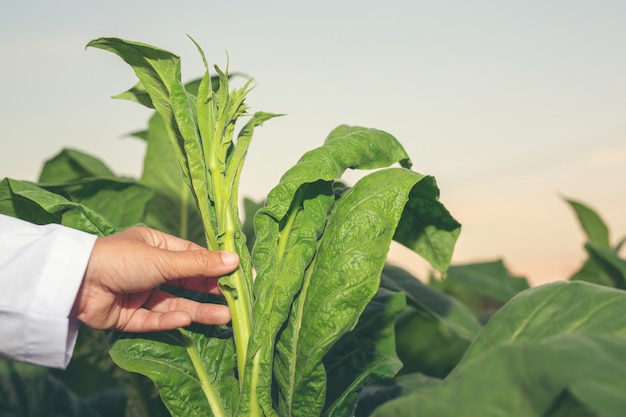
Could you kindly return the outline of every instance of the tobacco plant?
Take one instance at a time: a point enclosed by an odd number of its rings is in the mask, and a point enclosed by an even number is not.
[[[97,39],[89,45],[116,53],[132,66],[140,82],[119,96],[155,109],[147,131],[134,134],[146,141],[147,149],[140,181],[118,177],[97,158],[68,148],[46,162],[37,184],[6,178],[0,181],[0,212],[40,224],[58,223],[103,236],[140,223],[219,249],[236,250],[242,259],[239,271],[219,280],[224,299],[184,291],[181,295],[209,302],[227,302],[234,313],[231,326],[198,326],[151,334],[113,333],[110,354],[119,367],[110,362],[103,333],[82,329],[70,368],[60,372],[0,360],[0,415],[95,417],[104,415],[151,416],[424,416],[455,417],[460,415],[545,417],[572,416],[621,417],[626,406],[626,320],[626,261],[620,255],[625,240],[612,244],[606,225],[595,211],[579,202],[569,200],[586,236],[587,260],[568,282],[558,282],[531,289],[525,279],[511,275],[501,260],[447,267],[460,226],[439,202],[435,179],[411,171],[408,157],[395,137],[377,130],[343,125],[331,131],[323,145],[305,154],[282,178],[261,206],[247,204],[245,224],[239,218],[237,187],[254,129],[277,115],[260,112],[249,114],[245,99],[254,83],[247,80],[242,88],[229,90],[230,75],[216,67],[212,76],[206,63],[202,80],[182,84],[179,57],[148,45],[116,39]],[[392,238],[420,253],[439,273],[426,285],[402,269],[383,264]],[[374,170],[348,189],[339,180],[346,168]],[[163,401],[154,401],[154,384],[137,373],[151,378]],[[254,222],[247,214],[254,207]]]
[[[447,268],[460,226],[439,202],[435,179],[410,170],[411,163],[402,145],[391,135],[374,129],[342,125],[331,131],[323,145],[306,153],[281,179],[255,217],[255,245],[250,255],[240,221],[238,187],[243,165],[255,128],[278,115],[264,112],[249,113],[245,99],[253,87],[251,78],[240,88],[229,89],[229,71],[214,67],[218,82],[214,84],[205,55],[196,43],[205,65],[204,75],[195,94],[181,82],[180,57],[149,45],[112,38],[90,41],[89,46],[113,52],[132,67],[140,82],[121,96],[154,108],[164,123],[171,146],[202,223],[206,245],[209,249],[236,251],[242,259],[238,271],[219,279],[219,285],[232,314],[232,325],[226,328],[197,326],[146,336],[120,334],[110,353],[120,367],[149,376],[158,386],[162,399],[173,415],[190,416],[211,414],[215,416],[282,416],[349,415],[354,409],[358,393],[367,382],[393,377],[401,366],[393,348],[393,318],[404,306],[403,296],[379,292],[380,276],[392,238],[416,251],[442,273]],[[357,325],[367,305],[385,324],[354,344],[349,335],[358,331]],[[352,187],[345,190],[338,181],[346,169],[373,169]],[[338,371],[346,380],[343,385],[327,380],[327,375]],[[377,293],[378,305],[370,302]]]

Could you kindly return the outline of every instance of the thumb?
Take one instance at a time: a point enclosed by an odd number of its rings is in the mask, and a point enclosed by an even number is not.
[[[237,254],[233,252],[219,251],[211,251],[204,249],[196,249],[198,250],[180,251],[174,251],[162,250],[162,256],[158,257],[160,261],[157,266],[162,277],[166,280],[172,280],[197,277],[218,277],[229,273],[235,270],[239,264],[239,258]]]

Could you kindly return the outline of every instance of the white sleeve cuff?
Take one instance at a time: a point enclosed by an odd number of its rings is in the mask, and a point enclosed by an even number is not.
[[[68,318],[75,300],[97,236],[58,225],[37,226],[14,219],[0,221],[2,236],[0,243],[0,282],[4,292],[0,295],[0,317],[2,321],[2,337],[0,341],[0,356],[50,367],[67,367],[76,341],[79,323]]]

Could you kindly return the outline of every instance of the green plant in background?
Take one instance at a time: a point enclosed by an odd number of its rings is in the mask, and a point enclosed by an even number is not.
[[[626,289],[626,261],[619,256],[620,251],[626,241],[626,237],[621,239],[615,246],[611,245],[609,232],[608,228],[597,212],[583,203],[570,199],[565,199],[574,211],[586,236],[587,241],[584,246],[588,256],[582,267],[569,279],[585,281],[622,289]]]
[[[0,183],[0,212],[41,224],[55,222],[104,236],[139,222],[217,249],[237,250],[242,260],[240,271],[219,281],[233,315],[233,326],[192,326],[178,331],[149,334],[109,334],[111,360],[104,333],[82,329],[72,363],[67,371],[54,371],[0,361],[0,411],[2,415],[127,416],[261,415],[398,416],[518,415],[523,416],[618,416],[626,408],[625,327],[624,261],[618,254],[621,244],[611,246],[606,225],[591,208],[569,200],[587,236],[589,259],[572,280],[530,289],[525,279],[510,275],[501,260],[448,267],[459,225],[439,202],[434,178],[411,172],[409,159],[397,140],[383,131],[343,125],[331,131],[323,145],[305,154],[283,177],[261,205],[245,200],[245,223],[239,218],[237,185],[254,128],[277,115],[261,112],[249,114],[245,99],[253,80],[230,92],[228,71],[216,70],[212,77],[205,59],[204,78],[182,85],[178,56],[144,44],[110,38],[94,40],[89,45],[115,53],[132,66],[140,82],[115,98],[131,100],[156,110],[145,131],[134,134],[147,144],[141,179],[119,178],[98,158],[68,148],[46,162],[37,184],[5,178]],[[431,278],[427,285],[399,268],[384,264],[391,239],[408,246],[430,261],[443,279]],[[376,170],[347,189],[339,179],[346,168]],[[186,293],[189,297],[222,302],[200,294]],[[158,389],[160,401],[151,382],[137,373],[150,377]]]

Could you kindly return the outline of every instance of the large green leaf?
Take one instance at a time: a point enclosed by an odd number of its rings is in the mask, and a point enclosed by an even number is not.
[[[110,347],[107,333],[83,327],[79,333],[69,366],[63,370],[51,370],[52,374],[80,397],[89,400],[91,404],[100,408],[104,407],[109,412],[102,412],[102,416],[115,415],[122,415],[126,417],[169,417],[170,415],[160,400],[155,385],[148,379],[141,375],[124,371],[113,362],[108,352]],[[113,406],[120,408],[124,411],[113,411]]]
[[[148,203],[145,222],[149,226],[180,237],[202,244],[206,244],[202,221],[194,200],[188,187],[184,181],[176,155],[173,150],[165,125],[161,116],[156,114],[150,119],[146,137],[147,146],[140,182],[154,191],[154,198]]]
[[[513,276],[506,268],[502,260],[492,261],[453,265],[449,268],[444,279],[438,279],[431,276],[430,285],[437,289],[453,296],[473,311],[482,323],[487,322],[494,313],[505,303],[518,293],[530,287],[525,278]]]
[[[436,317],[441,324],[460,337],[469,341],[473,340],[482,327],[471,311],[463,304],[453,297],[424,284],[408,272],[400,268],[386,264],[382,275],[381,286],[394,291],[400,291],[406,294],[408,305],[432,317]]]
[[[294,302],[287,325],[279,336],[276,346],[275,374],[279,387],[279,415],[316,415],[322,407],[326,380],[325,371],[321,360],[338,338],[354,328],[359,316],[378,288],[382,270],[392,237],[412,191],[426,177],[408,170],[397,167],[373,173],[363,178],[350,190],[342,195],[331,212],[314,261],[308,268],[303,285]]]
[[[405,270],[387,265],[382,272],[381,287],[406,294],[408,307],[396,320],[396,347],[398,355],[404,364],[401,374],[419,372],[442,379],[457,365],[466,349],[482,327],[473,312],[455,298],[424,284]]]
[[[179,161],[182,161],[181,167],[185,180],[191,185],[187,159],[183,151],[185,140],[177,121],[170,97],[175,89],[185,91],[181,81],[180,58],[172,53],[143,43],[128,41],[117,38],[99,38],[89,42],[87,46],[106,50],[117,55],[132,67],[140,82],[141,88],[149,95],[152,105],[163,118],[175,151]]]
[[[523,277],[518,277],[511,275],[505,266],[502,260],[454,265],[449,268],[443,284],[462,287],[466,288],[472,292],[486,298],[500,302],[505,303],[519,293],[529,288],[527,280]]]
[[[515,415],[532,417],[564,415],[566,409],[573,415],[574,411],[580,415],[618,416],[626,406],[626,399],[623,395],[626,389],[626,364],[624,353],[626,349],[626,321],[617,319],[626,315],[626,292],[583,282],[557,282],[521,292],[495,314],[467,351],[462,361],[438,388],[423,391],[388,403],[375,412],[375,416],[445,416],[468,415],[505,416],[515,409]]]
[[[402,146],[392,135],[379,130],[355,126],[341,125],[333,130],[326,139],[324,145],[308,152],[303,155],[295,166],[288,170],[282,177],[279,184],[269,194],[267,200],[267,209],[264,214],[274,217],[278,222],[286,215],[297,191],[303,184],[312,183],[320,180],[327,181],[332,181],[340,179],[346,169],[373,169],[385,167],[398,162],[403,166],[408,168],[411,164],[408,156]]]
[[[45,189],[66,198],[70,201],[81,204],[97,213],[119,229],[123,229],[143,222],[146,210],[146,204],[153,198],[153,192],[148,188],[132,180],[105,178],[91,178],[59,185],[40,185]]]
[[[586,416],[621,417],[626,407],[626,364],[624,353],[626,349],[626,338],[609,334],[591,333],[559,334],[537,340],[517,340],[511,343],[502,344],[466,363],[459,372],[452,374],[438,387],[424,390],[386,403],[374,412],[373,416],[420,417],[495,416],[538,417],[564,415],[560,408],[565,405],[571,415]],[[574,401],[563,401],[563,395],[570,396]]]
[[[367,385],[360,394],[355,412],[355,417],[368,417],[378,406],[395,398],[406,396],[410,394],[424,389],[439,386],[442,380],[418,373],[412,373],[399,376],[391,380],[386,380]]]
[[[381,168],[400,161],[405,165],[409,164],[406,153],[394,137],[381,131],[359,127],[340,126],[330,133],[324,145],[304,155],[297,164],[284,174],[280,182],[269,194],[266,207],[260,210],[255,218],[256,240],[253,254],[257,275],[254,288],[256,298],[253,308],[253,322],[248,356],[250,360],[259,354],[260,399],[266,413],[270,412],[272,400],[270,391],[275,337],[283,325],[291,308],[291,303],[295,295],[301,288],[305,271],[314,256],[319,238],[324,229],[327,216],[334,202],[332,181],[339,179],[347,168]]]
[[[126,370],[139,373],[152,379],[159,390],[162,401],[173,415],[189,417],[212,415],[208,400],[203,391],[201,378],[205,377],[212,382],[225,415],[234,415],[238,398],[238,385],[235,374],[234,346],[232,336],[228,332],[213,328],[205,335],[198,331],[191,340],[177,331],[138,335],[124,335],[116,341],[110,353],[116,364]],[[192,362],[191,355],[198,355],[202,363],[200,369]]]
[[[82,204],[71,201],[58,194],[49,191],[30,183],[5,178],[0,183],[0,213],[5,214],[38,224],[59,223],[80,230],[102,236],[113,234],[118,230],[115,225],[92,209]]]
[[[360,317],[356,327],[338,341],[324,359],[328,382],[325,409],[323,415],[341,417],[354,414],[357,398],[363,386],[372,381],[387,380],[395,376],[402,365],[396,353],[394,330],[394,317],[406,307],[404,294],[391,292],[381,288],[367,306]]]
[[[565,282],[561,281],[530,289],[519,294],[495,314],[467,351],[461,364],[465,363],[494,347],[520,340],[538,340],[560,334],[580,333],[591,334],[608,334],[626,337],[626,320],[615,319],[626,316],[626,292],[583,282]]]
[[[421,182],[419,187],[412,189],[409,198],[394,236],[394,240],[413,250],[429,262],[431,266],[443,275],[449,267],[456,241],[461,231],[461,225],[456,221],[439,201],[439,191],[434,178],[429,176],[425,181]]]
[[[73,182],[87,178],[98,177],[113,178],[117,177],[109,167],[97,158],[93,156],[78,150],[66,148],[56,155],[44,163],[44,166],[38,180],[39,183],[56,185],[66,183]]]

